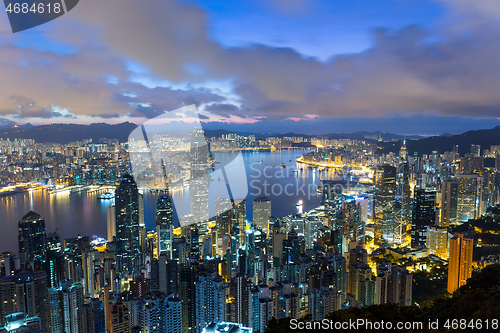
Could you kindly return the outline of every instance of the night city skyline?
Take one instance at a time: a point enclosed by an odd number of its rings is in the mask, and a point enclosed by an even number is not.
[[[0,332],[23,333],[270,333],[326,331],[478,332],[500,330],[500,82],[500,3],[496,0],[240,0],[117,0],[5,0],[0,18]]]

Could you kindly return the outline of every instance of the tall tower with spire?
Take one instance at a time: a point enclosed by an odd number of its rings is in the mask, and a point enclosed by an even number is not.
[[[405,138],[399,152],[400,163],[408,163],[408,153],[406,145],[406,140]]]
[[[163,158],[161,161],[161,165],[165,187],[163,193],[157,197],[156,212],[157,247],[157,256],[164,254],[170,259],[172,258],[172,249],[173,219],[174,214],[173,209],[172,200],[169,189],[166,168]]]
[[[399,152],[399,161],[397,171],[396,207],[394,239],[396,245],[410,245],[410,237],[408,232],[411,227],[411,202],[410,179],[410,170],[408,162],[408,153],[406,145],[406,140],[405,138]]]
[[[190,164],[191,177],[190,184],[191,208],[191,214],[193,215],[195,223],[204,222],[208,222],[209,216],[209,201],[208,190],[210,178],[208,171],[209,165],[208,161],[209,155],[208,147],[203,129],[201,127],[194,129],[191,135]]]

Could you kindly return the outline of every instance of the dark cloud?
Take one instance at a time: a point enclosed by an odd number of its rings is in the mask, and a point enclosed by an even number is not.
[[[233,104],[218,103],[215,103],[208,105],[205,107],[205,111],[207,111],[221,115],[226,116],[237,115],[241,111],[239,107]]]
[[[444,116],[497,117],[500,97],[497,91],[500,84],[500,42],[500,9],[497,1],[442,0],[450,9],[450,21],[431,33],[417,26],[411,26],[395,31],[376,29],[372,33],[373,47],[361,53],[335,57],[325,62],[302,55],[290,48],[277,48],[260,45],[225,49],[209,38],[207,14],[193,3],[162,1],[148,7],[137,1],[123,0],[118,8],[114,2],[90,0],[79,4],[78,10],[53,22],[58,31],[72,31],[72,34],[59,33],[51,38],[75,48],[75,53],[61,55],[32,48],[20,48],[8,43],[0,49],[0,71],[8,80],[0,81],[0,113],[23,117],[96,116],[110,117],[114,115],[150,118],[186,105],[207,105],[204,110],[226,117],[237,116],[279,121],[291,117],[314,115],[325,118],[353,117],[370,118],[431,113]],[[164,87],[149,88],[130,79],[134,75],[125,64],[130,60],[143,64],[150,72],[143,75],[182,84],[182,88]],[[230,100],[213,88],[215,82],[231,82]],[[52,105],[71,111],[68,115],[54,113]],[[10,96],[25,96],[26,100],[13,100]],[[288,5],[288,1],[276,0],[277,5]],[[112,85],[106,80],[111,76],[117,79]],[[25,59],[23,67],[19,63],[19,59]]]

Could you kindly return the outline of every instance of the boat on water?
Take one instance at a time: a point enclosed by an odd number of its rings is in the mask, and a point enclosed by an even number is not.
[[[3,197],[12,196],[16,195],[20,193],[27,192],[26,190],[13,190],[9,191],[6,191],[0,192],[0,197]]]
[[[114,194],[109,192],[104,192],[106,193],[102,193],[98,198],[98,199],[103,200],[107,200],[114,199],[115,195]]]
[[[286,166],[283,162],[281,165],[282,168],[285,168]]]

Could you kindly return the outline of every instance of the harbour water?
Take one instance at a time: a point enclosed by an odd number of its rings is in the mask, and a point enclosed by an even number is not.
[[[50,194],[46,191],[40,191],[26,192],[6,197],[0,197],[0,251],[12,251],[17,252],[18,221],[31,209],[41,215],[45,220],[47,233],[57,231],[63,239],[82,235],[106,237],[106,207],[113,204],[114,200],[98,200],[99,192],[88,193],[84,192],[70,193],[66,192]],[[246,152],[242,153],[247,176],[246,180],[248,188],[247,203],[247,220],[252,221],[252,202],[256,197],[267,196],[272,201],[272,216],[278,217],[283,216],[296,212],[296,203],[302,199],[304,211],[317,207],[320,203],[320,198],[316,192],[317,186],[321,186],[321,179],[331,179],[334,171],[322,172],[296,163],[296,158],[307,152],[306,150],[281,150],[272,152]],[[156,194],[145,191],[144,196],[145,224],[148,229],[155,229],[155,210]],[[210,217],[215,215],[215,207],[214,203],[222,189],[226,186],[224,182],[216,179],[209,184]],[[173,192],[175,202],[181,205],[189,205],[190,194],[189,187]],[[215,159],[219,161],[225,158],[231,158],[231,155],[215,153]]]

